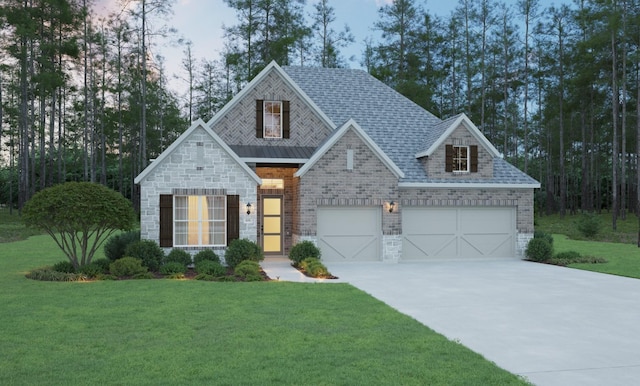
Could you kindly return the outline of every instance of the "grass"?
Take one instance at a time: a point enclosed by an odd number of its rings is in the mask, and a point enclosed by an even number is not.
[[[14,241],[23,240],[33,235],[39,234],[39,232],[25,227],[22,222],[19,215],[18,210],[14,209],[11,214],[8,208],[0,208],[0,243],[5,243]]]
[[[640,279],[640,248],[633,244],[612,243],[580,240],[571,240],[567,236],[555,234],[554,237],[554,249],[556,253],[560,252],[573,250],[584,256],[589,256],[600,257],[606,259],[608,263],[590,264],[570,264],[569,267],[574,268]]]
[[[612,228],[612,217],[611,213],[603,213],[598,215],[601,224],[600,231],[594,239],[586,239],[578,230],[577,223],[580,219],[580,215],[567,215],[563,217],[557,214],[553,215],[536,216],[535,221],[535,228],[550,234],[563,234],[574,240],[584,240],[631,244],[637,245],[638,237],[638,220],[635,214],[629,213],[624,221],[618,217],[617,224],[617,228],[614,232]]]
[[[527,384],[524,380],[503,370],[461,345],[451,341],[348,284],[316,284],[269,282],[245,283],[219,283],[177,280],[144,280],[67,283],[38,282],[26,279],[23,274],[33,268],[61,261],[65,258],[47,235],[38,235],[22,241],[0,244],[0,385],[47,384],[306,384],[428,384],[432,385],[493,384],[510,385]]]
[[[536,229],[548,233],[554,234],[554,249],[556,253],[573,250],[584,256],[592,256],[606,259],[608,263],[590,264],[570,264],[568,267],[635,278],[640,278],[640,250],[637,246],[638,230],[638,218],[633,214],[628,214],[625,220],[618,219],[616,231],[612,229],[612,217],[610,213],[603,213],[598,216],[601,224],[600,232],[592,239],[587,239],[581,235],[577,228],[578,215],[568,216],[562,218],[558,215],[536,217]]]

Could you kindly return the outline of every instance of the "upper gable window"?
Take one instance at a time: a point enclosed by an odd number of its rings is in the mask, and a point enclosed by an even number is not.
[[[453,172],[469,172],[469,146],[453,146]]]
[[[445,168],[445,172],[464,173],[474,173],[478,171],[478,149],[477,145],[463,146],[465,145],[446,145],[445,152],[446,153]]]
[[[263,111],[264,115],[263,124],[264,122],[263,131],[263,138],[282,138],[282,102],[265,101]]]
[[[256,100],[256,138],[268,138],[272,139],[289,138],[290,134],[289,121],[289,101],[272,101]]]

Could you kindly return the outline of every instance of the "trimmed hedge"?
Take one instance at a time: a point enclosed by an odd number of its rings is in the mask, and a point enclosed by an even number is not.
[[[310,241],[302,241],[302,242],[295,244],[291,249],[289,253],[289,259],[293,261],[294,265],[298,266],[302,261],[308,258],[313,258],[320,259],[321,255],[321,252],[317,246]]]
[[[164,259],[165,263],[174,262],[182,264],[185,267],[192,263],[192,259],[191,255],[187,252],[183,250],[174,248]]]
[[[128,245],[125,252],[126,256],[133,257],[141,260],[143,265],[152,271],[157,271],[164,261],[165,256],[163,251],[156,242],[149,240],[139,240],[141,241],[134,242]]]
[[[212,261],[220,263],[221,261],[219,256],[211,249],[206,249],[198,252],[194,257],[194,263],[196,264],[202,261],[209,260],[207,261]]]
[[[229,245],[225,254],[225,262],[229,267],[234,268],[244,260],[248,260],[258,262],[264,260],[264,255],[262,249],[255,243],[247,239],[235,239]]]

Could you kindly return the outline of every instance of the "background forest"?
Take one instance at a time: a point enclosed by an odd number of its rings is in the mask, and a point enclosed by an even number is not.
[[[198,117],[207,121],[272,59],[283,65],[348,67],[350,63],[342,52],[355,40],[347,26],[335,26],[336,15],[329,0],[224,0],[237,16],[224,27],[225,49],[214,58],[194,58],[191,43],[167,25],[175,0],[127,0],[110,15],[97,15],[90,0],[0,0],[0,204],[20,208],[37,190],[66,181],[95,181],[119,191],[137,203],[133,179]],[[446,17],[433,16],[420,0],[395,0],[382,7],[372,27],[380,37],[367,39],[359,61],[362,68],[443,119],[464,111],[503,154],[505,158],[540,181],[543,187],[536,194],[536,210],[549,213],[610,210],[616,218],[638,208],[640,135],[640,0],[575,0],[559,6],[544,7],[539,0],[459,0],[454,12]],[[163,57],[150,54],[160,44],[183,44],[182,73],[168,75]],[[179,92],[168,87],[170,76],[180,76],[188,86]]]

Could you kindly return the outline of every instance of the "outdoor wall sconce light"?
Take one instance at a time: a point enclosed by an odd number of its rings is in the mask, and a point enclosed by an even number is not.
[[[392,213],[394,211],[396,204],[394,201],[391,201],[388,205],[388,209],[389,213]]]
[[[246,211],[247,215],[250,215],[251,214],[251,210],[252,206],[250,202],[246,204]]]

